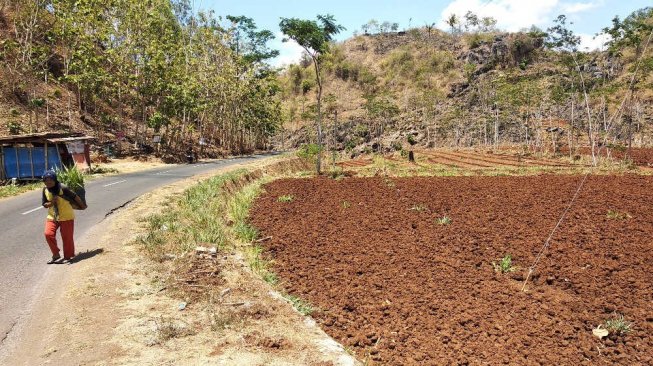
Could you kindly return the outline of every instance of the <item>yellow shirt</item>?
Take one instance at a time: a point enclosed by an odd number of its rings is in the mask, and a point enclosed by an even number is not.
[[[45,195],[48,202],[53,202],[54,204],[48,209],[48,213],[47,220],[54,221],[65,221],[74,220],[75,216],[74,211],[71,204],[67,200],[62,197],[63,193],[63,189],[60,189],[59,196],[55,197],[48,189],[45,189]],[[58,215],[56,215],[55,206],[57,207]]]

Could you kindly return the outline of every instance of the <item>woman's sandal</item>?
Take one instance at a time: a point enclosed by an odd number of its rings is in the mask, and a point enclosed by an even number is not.
[[[61,256],[57,255],[58,256],[54,256],[46,263],[49,264],[53,264],[57,263],[57,260],[58,262],[60,258],[61,260]]]

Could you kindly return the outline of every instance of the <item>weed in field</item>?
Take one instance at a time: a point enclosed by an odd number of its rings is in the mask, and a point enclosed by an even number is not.
[[[452,221],[451,218],[445,215],[446,216],[441,217],[436,220],[437,224],[442,225],[450,225]]]
[[[620,212],[613,210],[609,210],[606,215],[607,219],[618,220],[622,220],[631,219],[632,217],[629,213],[625,212]]]
[[[506,254],[499,262],[500,263],[492,262],[495,271],[501,273],[506,273],[515,271],[516,269],[517,268],[512,265],[512,259],[510,254]]]
[[[428,211],[429,209],[427,205],[423,204],[417,204],[413,206],[412,206],[410,210],[416,211],[419,212]]]
[[[279,196],[277,200],[278,202],[282,202],[286,203],[291,202],[294,200],[294,196],[292,195],[281,195],[283,196]]]
[[[313,309],[311,305],[307,302],[295,296],[286,294],[284,296],[287,300],[291,302],[294,308],[303,315],[308,316],[313,312]]]
[[[343,201],[341,205],[343,209],[347,209],[347,208],[351,207],[351,203],[350,202],[345,200],[346,201]]]
[[[632,331],[632,323],[625,320],[624,316],[619,314],[615,313],[612,318],[605,320],[602,327],[612,334],[619,335],[624,335]]]

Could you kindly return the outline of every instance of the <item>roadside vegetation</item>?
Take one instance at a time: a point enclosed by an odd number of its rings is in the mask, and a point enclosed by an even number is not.
[[[218,295],[219,287],[203,286],[204,280],[212,280],[204,276],[194,277],[192,284],[177,279],[187,277],[197,270],[197,263],[203,263],[196,255],[218,256],[228,253],[238,253],[242,255],[252,272],[270,285],[281,291],[283,296],[302,314],[307,315],[311,313],[311,306],[300,298],[283,292],[276,274],[272,270],[270,259],[264,252],[262,243],[267,238],[259,238],[257,230],[249,224],[248,219],[250,208],[255,199],[262,191],[262,186],[274,179],[286,176],[299,176],[311,163],[303,159],[302,162],[286,169],[284,160],[264,169],[266,173],[261,169],[242,169],[218,175],[203,181],[188,189],[178,196],[171,197],[161,212],[142,219],[146,231],[136,241],[150,259],[159,264],[159,269],[168,279],[165,286],[181,298],[188,298],[190,292],[193,301],[208,301]],[[292,203],[293,195],[279,196],[278,202]],[[203,291],[195,291],[199,285]]]

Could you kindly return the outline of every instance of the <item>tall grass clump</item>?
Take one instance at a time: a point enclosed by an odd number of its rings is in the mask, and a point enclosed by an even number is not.
[[[225,221],[230,199],[229,191],[227,186],[236,184],[246,173],[245,169],[213,177],[186,190],[180,195],[173,197],[162,212],[144,219],[147,225],[147,233],[141,236],[138,240],[150,254],[157,258],[172,254],[176,255],[191,250],[197,246],[211,245],[223,250],[229,241],[228,225]]]

